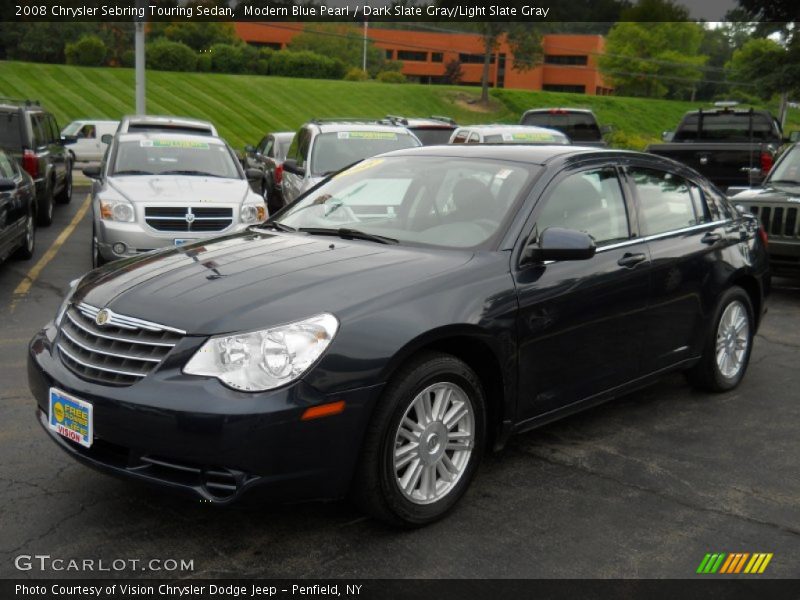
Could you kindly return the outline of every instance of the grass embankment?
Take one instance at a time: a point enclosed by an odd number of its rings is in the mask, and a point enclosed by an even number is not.
[[[659,139],[662,131],[673,128],[686,110],[698,107],[696,103],[632,98],[600,97],[571,94],[514,90],[492,90],[492,107],[482,110],[472,104],[480,94],[476,87],[352,82],[257,76],[149,71],[147,77],[147,108],[150,113],[183,115],[211,120],[234,147],[257,142],[266,131],[294,130],[311,117],[381,117],[389,113],[413,116],[448,115],[465,124],[484,122],[517,122],[522,112],[531,107],[574,106],[594,109],[601,122],[614,125],[613,144],[623,147],[640,148]],[[0,61],[0,96],[37,99],[54,113],[61,125],[80,118],[116,118],[134,111],[134,73],[132,69],[94,68]],[[788,130],[800,128],[799,111],[791,111]]]

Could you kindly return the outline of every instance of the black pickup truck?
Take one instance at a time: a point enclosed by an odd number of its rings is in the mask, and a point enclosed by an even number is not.
[[[713,108],[687,112],[674,132],[665,132],[663,137],[668,143],[648,145],[647,152],[671,158],[687,165],[702,173],[722,190],[732,186],[748,186],[760,184],[771,168],[778,150],[784,142],[780,125],[767,110],[735,109],[731,107]]]

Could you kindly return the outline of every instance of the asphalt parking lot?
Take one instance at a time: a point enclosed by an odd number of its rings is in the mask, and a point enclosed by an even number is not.
[[[35,419],[25,371],[26,344],[36,329],[53,316],[70,281],[89,269],[91,224],[85,189],[77,189],[71,205],[57,207],[53,227],[38,230],[36,257],[28,262],[10,261],[0,265],[0,483],[0,577],[101,576],[105,573],[19,572],[14,565],[17,555],[45,554],[66,559],[193,559],[194,571],[170,576],[227,577],[519,577],[690,578],[707,552],[767,552],[775,554],[764,576],[799,577],[800,545],[800,282],[776,280],[767,315],[755,344],[750,369],[738,390],[718,396],[693,392],[678,375],[665,378],[659,385],[514,439],[502,453],[486,458],[475,482],[454,513],[443,521],[418,531],[398,532],[365,518],[346,503],[262,507],[246,504],[221,510],[102,475],[75,463],[46,438]],[[146,571],[135,575],[158,577],[164,573]]]

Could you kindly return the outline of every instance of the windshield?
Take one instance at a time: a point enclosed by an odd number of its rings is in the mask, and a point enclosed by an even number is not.
[[[766,115],[759,113],[752,113],[752,132],[751,128],[751,114],[746,112],[732,113],[707,113],[687,115],[673,137],[674,141],[698,140],[717,141],[746,142],[751,139],[756,140],[776,140],[779,136],[771,119]]]
[[[800,147],[794,145],[779,162],[769,176],[768,182],[795,182],[800,184]]]
[[[239,172],[230,153],[224,144],[207,140],[164,138],[151,138],[139,140],[120,142],[117,147],[112,175],[147,175],[170,174],[207,176],[240,179]]]
[[[312,175],[322,176],[339,170],[360,160],[390,151],[420,146],[419,142],[412,135],[390,131],[341,131],[318,135],[314,142],[311,158]]]
[[[567,135],[572,142],[589,141],[600,141],[602,137],[599,127],[593,115],[585,113],[573,113],[562,111],[560,112],[543,112],[529,113],[524,116],[521,124],[555,129]]]
[[[347,229],[395,239],[401,243],[418,244],[452,248],[465,248],[485,245],[502,231],[504,222],[510,218],[527,183],[539,172],[540,167],[492,160],[429,156],[399,156],[368,159],[337,175],[305,196],[279,216],[275,221],[295,229],[320,228],[332,230]]]
[[[62,131],[62,135],[76,135],[83,125],[83,122],[74,121],[64,127]]]
[[[288,150],[293,140],[293,136],[284,139],[276,138],[276,146],[274,151],[274,155],[276,159],[281,160],[285,160]]]
[[[443,145],[448,144],[454,128],[437,127],[425,128],[421,127],[419,128],[410,128],[419,139],[423,145]]]

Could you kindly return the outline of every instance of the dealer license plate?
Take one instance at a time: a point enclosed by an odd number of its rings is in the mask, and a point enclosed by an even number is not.
[[[174,245],[176,246],[180,246],[194,242],[197,239],[178,238],[174,240]]]
[[[68,439],[88,448],[92,445],[93,437],[93,408],[91,404],[55,388],[50,388],[49,395],[49,411],[48,426],[55,432]]]

